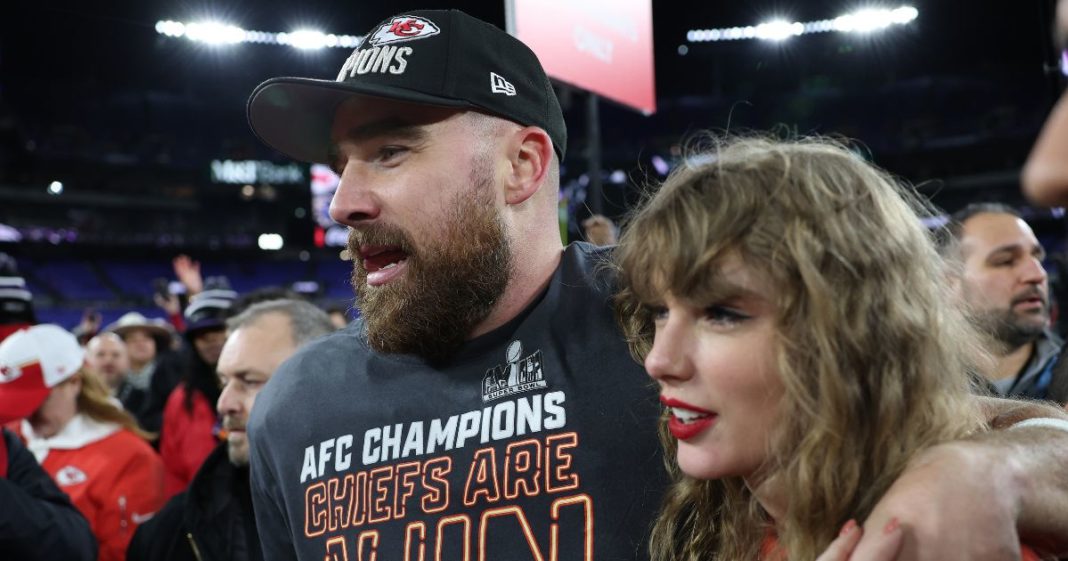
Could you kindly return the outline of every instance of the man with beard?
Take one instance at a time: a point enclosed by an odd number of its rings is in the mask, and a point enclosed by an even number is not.
[[[973,203],[954,214],[949,229],[955,242],[950,246],[949,255],[960,261],[961,271],[958,287],[961,298],[970,308],[976,322],[989,336],[990,345],[988,349],[997,362],[983,374],[998,395],[1036,398],[1043,399],[1059,371],[1056,367],[1063,343],[1049,328],[1050,316],[1048,281],[1042,262],[1046,254],[1029,225],[1009,206],[996,203]]]
[[[248,425],[253,499],[265,559],[640,559],[665,480],[655,432],[660,409],[639,365],[632,361],[611,312],[612,273],[604,266],[610,251],[582,243],[562,247],[558,227],[559,162],[565,154],[566,130],[558,101],[536,56],[522,43],[493,26],[456,11],[417,10],[389,18],[372,29],[342,67],[336,81],[276,77],[258,86],[248,102],[248,116],[254,132],[268,145],[298,160],[331,163],[340,177],[330,216],[351,229],[347,248],[361,319],[305,348],[281,366],[257,400]],[[1066,516],[1046,516],[1068,501],[1051,480],[1068,470],[1048,466],[1063,459],[1045,450],[1060,434],[1049,429],[1019,429],[1035,433],[1033,445],[995,437],[938,448],[921,468],[908,471],[871,515],[871,524],[909,526],[911,559],[999,559],[1019,543],[1014,522],[1041,535],[1068,535]],[[870,560],[887,539],[873,531],[859,545],[853,560]],[[995,462],[1011,446],[1024,446],[1022,463]],[[998,490],[995,505],[987,500],[991,486]]]
[[[228,335],[218,361],[218,379],[221,390],[216,406],[228,439],[216,447],[199,469],[188,490],[175,496],[150,520],[138,528],[127,551],[127,561],[149,560],[158,561],[200,560],[255,561],[263,558],[255,528],[251,498],[249,493],[248,444],[244,429],[257,395],[281,363],[307,342],[334,330],[327,315],[312,304],[296,300],[281,299],[257,303],[227,321]]]

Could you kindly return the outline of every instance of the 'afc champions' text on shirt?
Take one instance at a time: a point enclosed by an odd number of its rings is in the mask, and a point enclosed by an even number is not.
[[[553,559],[562,523],[566,523],[568,534],[578,533],[587,553],[585,559],[592,559],[593,537],[593,506],[591,497],[579,491],[582,482],[574,469],[572,451],[580,444],[577,432],[560,432],[537,436],[540,432],[563,430],[567,421],[564,392],[556,391],[504,401],[485,408],[427,422],[417,421],[367,429],[359,446],[350,433],[306,447],[300,477],[304,492],[303,534],[306,538],[323,540],[325,559],[368,559],[379,551],[395,551],[400,543],[382,543],[384,530],[376,525],[415,516],[394,539],[403,539],[407,559],[422,559],[427,546],[439,551],[444,541],[463,543],[464,552],[475,538],[480,558],[485,554],[487,537],[494,523],[519,526],[535,559]],[[530,524],[531,516],[550,517],[550,555],[544,557]],[[554,499],[545,513],[530,512],[521,499],[544,495]],[[480,445],[510,440],[501,450],[492,445],[480,447],[467,454],[460,452],[465,446]],[[463,481],[463,494],[454,496],[449,487]],[[352,469],[356,449],[365,469]],[[354,540],[337,533],[360,528]],[[348,555],[350,547],[357,549],[355,558]],[[436,525],[424,516],[436,515]],[[370,467],[391,460],[399,463]],[[462,499],[462,505],[449,504]]]

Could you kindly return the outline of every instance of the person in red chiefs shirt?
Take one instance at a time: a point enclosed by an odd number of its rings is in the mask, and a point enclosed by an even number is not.
[[[109,399],[105,386],[84,368],[84,352],[73,335],[56,325],[38,325],[12,334],[0,344],[0,407],[10,418],[23,418],[12,426],[31,453],[87,519],[99,545],[98,560],[103,561],[123,561],[128,544],[137,526],[150,518],[163,504],[163,463],[145,440],[149,435],[140,430],[132,417]]]

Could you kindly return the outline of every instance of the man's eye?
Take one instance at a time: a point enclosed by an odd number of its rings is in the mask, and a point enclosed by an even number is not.
[[[385,146],[379,149],[379,159],[382,161],[390,161],[406,151],[405,147],[395,146]]]

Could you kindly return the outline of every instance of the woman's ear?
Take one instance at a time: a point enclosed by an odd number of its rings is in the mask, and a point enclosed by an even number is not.
[[[515,131],[510,141],[509,152],[510,167],[505,196],[506,203],[510,205],[521,204],[535,194],[544,182],[550,170],[553,153],[552,142],[547,133],[539,127],[528,126]]]

